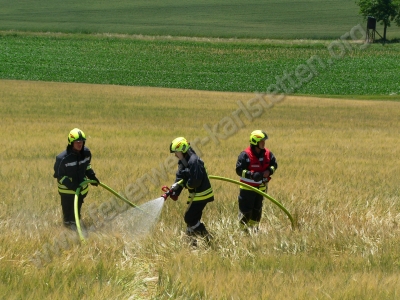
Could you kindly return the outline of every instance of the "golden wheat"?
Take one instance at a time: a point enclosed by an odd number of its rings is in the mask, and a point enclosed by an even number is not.
[[[255,104],[246,113],[239,108],[258,96],[251,94],[77,84],[13,81],[2,80],[0,84],[0,106],[2,138],[0,221],[1,236],[0,251],[0,294],[5,299],[307,299],[396,299],[399,295],[399,232],[400,215],[398,157],[400,150],[398,140],[400,103],[383,101],[360,101],[289,97],[257,112]],[[257,235],[249,236],[240,231],[237,225],[237,186],[221,181],[213,181],[216,199],[206,207],[203,219],[215,238],[210,248],[203,245],[193,251],[185,244],[183,215],[186,205],[184,200],[166,202],[151,234],[146,238],[136,238],[134,232],[108,231],[106,211],[126,211],[104,190],[92,187],[82,209],[83,223],[94,226],[97,221],[103,224],[89,234],[86,244],[81,244],[75,232],[64,231],[61,225],[60,204],[52,169],[56,155],[66,147],[67,133],[74,127],[80,127],[88,136],[87,143],[93,154],[92,165],[100,180],[122,193],[139,205],[161,196],[160,187],[174,182],[175,162],[167,150],[172,139],[181,135],[195,143],[206,164],[209,174],[236,179],[235,165],[238,154],[247,146],[249,133],[255,129],[263,129],[269,134],[267,145],[278,159],[279,167],[270,184],[269,194],[282,203],[294,216],[297,228],[294,232],[285,214],[269,201],[265,201],[261,229]],[[133,188],[138,186],[141,193],[132,194]]]

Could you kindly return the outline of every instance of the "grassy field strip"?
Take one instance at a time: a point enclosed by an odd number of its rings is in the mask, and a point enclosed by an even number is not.
[[[2,151],[0,217],[1,240],[0,247],[0,295],[5,299],[208,299],[251,299],[270,298],[395,299],[398,295],[399,277],[399,233],[400,211],[398,163],[399,102],[288,97],[249,121],[243,111],[238,115],[240,101],[245,107],[255,94],[120,86],[0,80],[0,122],[3,134]],[[75,126],[83,129],[88,137],[87,144],[93,152],[93,167],[100,180],[139,205],[160,196],[162,184],[172,184],[175,168],[165,168],[165,162],[170,156],[168,149],[171,140],[180,134],[192,140],[210,137],[204,126],[218,126],[219,142],[199,143],[209,174],[237,179],[234,169],[237,156],[247,144],[249,133],[256,128],[264,129],[269,135],[268,146],[278,158],[279,167],[270,184],[269,194],[284,204],[295,218],[299,230],[291,231],[288,218],[274,205],[265,202],[260,234],[252,237],[242,234],[237,225],[237,188],[225,182],[214,182],[216,201],[208,206],[204,215],[204,221],[215,237],[212,247],[190,252],[183,237],[185,201],[167,201],[151,236],[141,240],[133,231],[122,230],[107,217],[121,207],[104,191],[92,187],[82,210],[83,222],[92,227],[86,245],[81,245],[76,234],[63,230],[61,225],[60,206],[52,171],[55,155],[65,147],[69,130]],[[132,194],[132,187],[140,183],[143,196],[139,199]]]
[[[2,64],[0,71],[0,78],[8,79],[126,85],[131,86],[146,86],[203,90],[265,93],[278,87],[280,91],[289,94],[296,93],[310,95],[334,95],[358,97],[363,94],[378,99],[399,99],[400,92],[398,84],[399,54],[400,49],[399,44],[383,45],[372,45],[365,47],[361,44],[346,42],[275,43],[235,42],[205,42],[174,40],[152,40],[134,39],[88,35],[38,35],[5,33],[0,36],[0,60]]]
[[[74,1],[62,2],[42,0],[34,4],[27,2],[12,2],[5,0],[0,0],[1,9],[0,16],[0,30],[38,31],[46,32],[101,33],[105,32],[131,34],[209,37],[265,38],[282,39],[333,39],[357,24],[366,24],[358,14],[358,7],[353,1],[337,0],[327,2],[318,0],[300,1],[287,0],[283,1],[263,0],[255,0],[251,1],[237,0],[228,2],[215,0],[208,0],[189,2],[180,0],[158,1],[134,1],[122,0],[117,2],[101,1]],[[391,27],[388,31],[389,38],[400,37],[400,30],[396,27]],[[382,33],[381,26],[377,28]]]

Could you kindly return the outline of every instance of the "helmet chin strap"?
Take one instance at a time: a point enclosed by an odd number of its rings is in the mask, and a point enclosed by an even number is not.
[[[185,158],[184,156],[181,160],[180,158],[180,160],[186,169],[188,167],[188,163],[186,159]]]

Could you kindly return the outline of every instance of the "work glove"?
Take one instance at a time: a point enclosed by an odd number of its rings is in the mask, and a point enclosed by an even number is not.
[[[95,175],[93,175],[88,179],[93,180],[97,182],[93,183],[91,182],[90,184],[93,186],[99,186],[97,185],[101,182],[100,181]]]
[[[263,173],[259,172],[253,172],[251,176],[254,181],[259,182],[257,181],[262,181],[263,177]]]
[[[272,179],[271,178],[269,175],[268,177],[264,177],[263,180],[264,184],[266,182],[268,182]]]
[[[269,182],[271,179],[271,175],[270,177],[271,173],[270,170],[266,170],[263,175],[263,182]]]
[[[180,185],[176,183],[175,183],[171,186],[170,190],[174,193],[171,193],[177,196],[176,197],[180,195],[180,194],[183,189],[184,188]]]
[[[170,194],[170,198],[175,201],[177,201],[179,196],[176,192],[172,192],[174,193]]]

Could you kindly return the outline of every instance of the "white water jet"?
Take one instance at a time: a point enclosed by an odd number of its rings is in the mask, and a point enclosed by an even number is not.
[[[165,200],[162,196],[153,200],[151,200],[141,205],[136,208],[131,208],[117,216],[112,222],[113,223],[113,227],[112,231],[121,233],[125,237],[133,239],[141,238],[147,236],[151,231],[158,220],[162,210]]]

